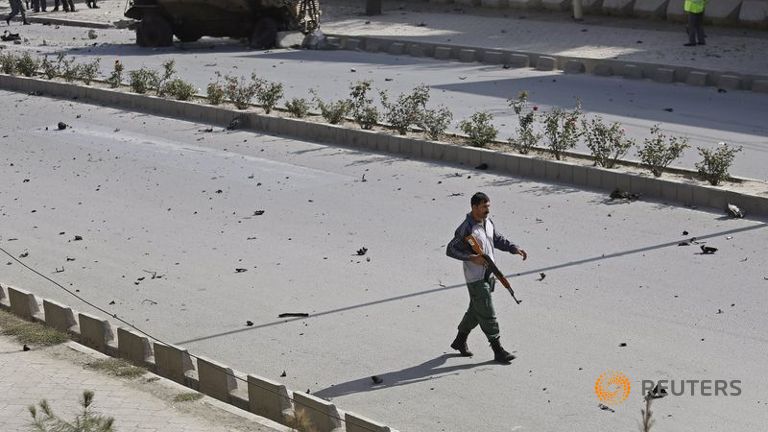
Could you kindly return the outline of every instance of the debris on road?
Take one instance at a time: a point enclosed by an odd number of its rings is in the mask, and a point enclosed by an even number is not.
[[[308,317],[309,315],[309,313],[282,313],[278,315],[279,318],[292,317]]]
[[[21,39],[19,34],[17,33],[10,33],[8,30],[4,31],[3,35],[0,35],[0,40],[8,42],[13,41],[20,41]]]
[[[615,410],[601,403],[597,406],[602,410],[607,411],[614,413],[615,411]]]
[[[91,29],[90,29],[87,34],[88,38],[91,39],[96,39],[98,36],[95,30]]]
[[[540,272],[540,278],[536,280],[540,281],[543,281],[545,279],[546,275],[544,272]]]
[[[18,256],[21,258],[25,258],[29,256],[29,252],[27,251],[25,251]]]
[[[249,326],[250,327],[254,325],[254,323],[252,321],[248,320],[246,322],[246,326]]]
[[[361,247],[363,248],[358,249],[356,253],[357,253],[358,256],[362,256],[366,254],[368,250],[366,247]]]
[[[58,130],[65,130],[69,125],[63,122],[58,122],[57,126],[58,128]]]
[[[700,247],[702,251],[702,254],[714,254],[718,249],[716,248],[704,245],[701,245]]]
[[[25,343],[22,348],[23,351],[25,352],[30,351],[30,349]]]
[[[475,167],[475,169],[482,170],[487,170],[489,167],[487,163],[481,163],[481,164]]]
[[[729,216],[733,218],[741,218],[745,217],[743,212],[740,208],[733,204],[729,203],[727,206],[726,211]]]
[[[226,129],[229,130],[234,130],[239,128],[241,124],[241,119],[240,117],[236,117],[231,120]]]
[[[286,371],[285,370],[281,373],[280,377],[286,377],[287,375]]]
[[[235,271],[236,273],[240,273],[247,272],[247,269],[243,268],[236,268]]]
[[[264,214],[265,212],[265,210],[258,210],[254,211],[253,215],[255,216],[259,216]]]
[[[83,240],[83,237],[79,235],[75,235],[73,241],[79,241]]]
[[[375,375],[371,377],[371,378],[374,384],[379,384],[383,383],[383,379]]]
[[[616,188],[609,196],[611,200],[620,199],[624,200],[633,201],[639,199],[639,194],[632,193]]]

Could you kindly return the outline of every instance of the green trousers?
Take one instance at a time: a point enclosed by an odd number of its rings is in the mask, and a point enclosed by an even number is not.
[[[490,342],[499,339],[499,327],[492,301],[491,293],[496,280],[492,279],[490,281],[482,280],[467,284],[470,297],[470,303],[468,309],[465,314],[458,327],[459,332],[470,333],[478,324]]]

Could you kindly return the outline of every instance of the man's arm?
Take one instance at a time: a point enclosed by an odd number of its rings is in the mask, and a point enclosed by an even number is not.
[[[504,251],[509,252],[513,254],[517,254],[523,256],[523,260],[527,259],[527,253],[516,245],[504,237],[496,228],[495,223],[493,229],[494,235],[493,242],[495,248]]]
[[[466,223],[462,223],[456,230],[453,239],[448,244],[446,248],[446,255],[452,258],[463,261],[468,261],[472,258],[473,252],[466,243],[464,239],[471,232]]]

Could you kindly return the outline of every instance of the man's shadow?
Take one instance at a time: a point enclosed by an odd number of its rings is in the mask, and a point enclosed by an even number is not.
[[[482,362],[440,367],[450,358],[465,358],[458,354],[444,354],[415,366],[392,372],[387,372],[379,375],[375,375],[344,382],[312,393],[315,396],[327,399],[353,394],[385,389],[440,378],[447,375],[458,375],[459,371],[484,366],[499,365],[492,360]],[[381,380],[374,382],[374,376]]]

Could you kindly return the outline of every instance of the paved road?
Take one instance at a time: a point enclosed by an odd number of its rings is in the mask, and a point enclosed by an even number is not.
[[[9,48],[54,54],[62,52],[76,56],[79,61],[89,61],[98,56],[102,61],[103,74],[108,74],[115,59],[120,59],[128,70],[145,66],[159,69],[162,62],[174,58],[181,76],[203,90],[217,73],[249,76],[253,72],[266,79],[284,82],[286,97],[310,97],[309,90],[315,87],[323,99],[348,97],[350,83],[365,79],[373,80],[375,87],[396,95],[423,83],[432,87],[432,104],[449,106],[454,114],[453,130],[457,130],[459,122],[478,110],[493,113],[501,140],[514,136],[517,119],[505,100],[526,89],[530,94],[532,103],[540,106],[542,112],[554,106],[573,107],[578,97],[588,113],[623,123],[629,135],[642,142],[653,124],[660,124],[664,131],[690,138],[692,146],[678,164],[691,169],[699,159],[696,146],[712,148],[722,141],[742,146],[745,151],[737,156],[732,172],[736,175],[768,181],[765,165],[768,148],[768,126],[764,120],[768,107],[768,97],[762,94],[739,91],[720,93],[714,88],[696,88],[680,84],[674,85],[591,76],[578,76],[530,70],[503,69],[498,66],[444,62],[430,59],[341,51],[332,52],[281,50],[262,52],[247,50],[235,42],[210,39],[180,48],[146,50],[133,46],[133,32],[126,30],[99,30],[97,40],[88,39],[86,29],[32,25],[24,33],[30,43]],[[579,150],[588,154],[586,146],[580,143]],[[634,149],[627,157],[636,159]]]
[[[742,380],[740,397],[669,396],[654,403],[658,427],[667,430],[758,430],[768,423],[768,382],[764,370],[768,300],[766,220],[729,220],[716,213],[670,206],[660,202],[610,203],[603,194],[460,168],[330,147],[245,132],[200,132],[208,126],[0,91],[0,101],[6,108],[0,130],[0,245],[16,255],[29,251],[25,262],[161,338],[223,361],[235,368],[285,382],[290,388],[332,399],[343,409],[358,412],[404,431],[629,430],[636,428],[641,405],[640,380]],[[517,307],[503,291],[495,294],[504,345],[519,357],[509,367],[490,363],[491,352],[479,331],[470,336],[474,359],[454,357],[448,347],[467,302],[460,264],[444,256],[445,245],[468,209],[469,195],[482,189],[492,197],[492,216],[501,230],[530,253],[526,263],[510,255],[499,256],[500,266],[509,273],[523,303]],[[612,413],[598,409],[593,384],[608,369],[625,372],[634,387],[629,399]],[[87,307],[15,265],[0,265],[0,279],[89,312]],[[684,230],[720,250],[714,255],[700,255],[697,248],[677,246]],[[309,312],[309,319],[278,319],[282,312]],[[64,131],[52,130],[58,120],[74,126]],[[371,375],[383,377],[382,385],[372,386]],[[369,248],[365,257],[355,255],[361,246]],[[164,276],[150,280],[145,269]]]

